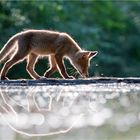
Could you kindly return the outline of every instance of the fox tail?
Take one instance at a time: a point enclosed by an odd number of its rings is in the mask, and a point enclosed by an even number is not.
[[[15,36],[11,37],[8,41],[4,46],[0,52],[0,62],[3,62],[4,60],[5,58],[6,60],[7,56],[13,48],[15,43],[17,40],[19,35],[17,33]]]

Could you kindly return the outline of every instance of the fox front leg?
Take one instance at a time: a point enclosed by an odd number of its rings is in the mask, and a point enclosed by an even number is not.
[[[59,71],[61,75],[64,79],[73,79],[74,77],[68,75],[68,73],[66,71],[63,60],[63,56],[57,55],[56,53],[55,58],[57,65]]]
[[[44,76],[47,78],[51,76],[54,72],[58,71],[56,62],[55,57],[56,56],[53,55],[49,56],[49,58],[50,68],[45,72]]]

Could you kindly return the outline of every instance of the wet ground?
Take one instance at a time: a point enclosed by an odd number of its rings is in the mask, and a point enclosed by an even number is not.
[[[140,84],[112,83],[107,84],[99,83],[91,83],[93,84],[71,85],[60,85],[28,86],[13,86],[1,85],[0,90],[0,140],[23,140],[27,139],[32,140],[75,140],[140,140]]]

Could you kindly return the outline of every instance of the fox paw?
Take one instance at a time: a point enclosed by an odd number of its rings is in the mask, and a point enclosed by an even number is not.
[[[43,76],[42,76],[38,79],[41,80],[46,80],[47,78]]]
[[[0,80],[10,80],[6,77],[2,77],[4,76],[0,77]]]
[[[69,76],[65,79],[75,79],[75,77],[71,76]]]

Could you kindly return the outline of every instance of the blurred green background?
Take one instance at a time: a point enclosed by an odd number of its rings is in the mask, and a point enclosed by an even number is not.
[[[59,31],[66,32],[72,36],[78,43],[83,49],[90,50],[96,50],[100,53],[91,61],[90,76],[110,76],[119,77],[136,76],[136,77],[140,76],[140,0],[127,1],[123,0],[122,1],[112,0],[95,0],[85,1],[87,0],[67,1],[63,0],[57,1],[32,0],[18,1],[0,0],[0,47],[2,48],[9,38],[16,33],[25,29],[47,29]],[[30,78],[25,69],[26,62],[24,62],[15,66],[10,70],[8,74],[9,78]],[[48,67],[47,59],[43,60],[39,60],[36,66],[36,71],[42,75]],[[66,64],[69,72],[70,64],[66,60]]]

